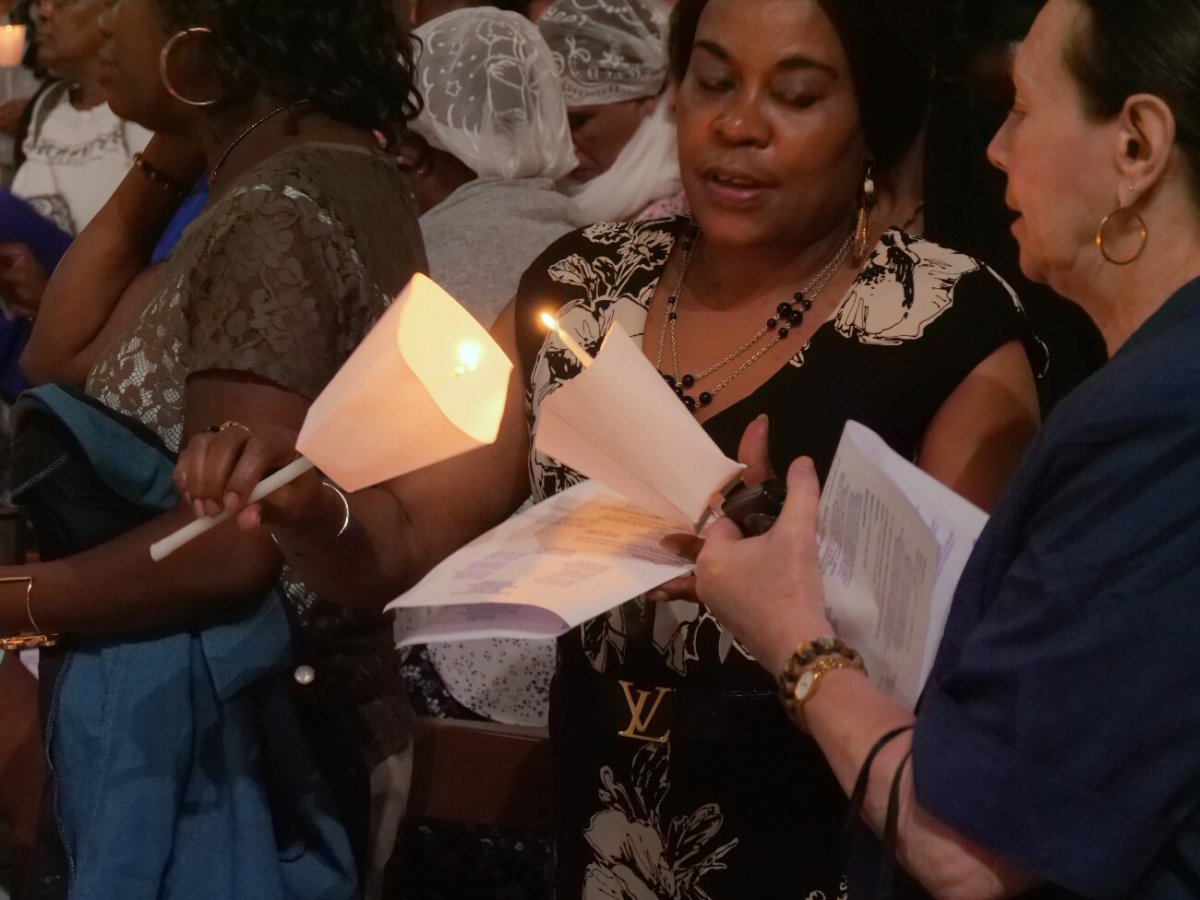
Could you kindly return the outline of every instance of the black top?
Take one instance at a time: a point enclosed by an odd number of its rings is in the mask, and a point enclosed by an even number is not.
[[[776,699],[773,681],[703,607],[685,602],[650,607],[636,599],[566,635],[559,643],[559,665],[551,696],[551,726],[557,770],[557,887],[560,897],[579,896],[585,884],[618,896],[656,896],[803,897],[817,887],[837,897],[836,840],[845,800],[816,746],[788,721]],[[733,456],[746,425],[761,412],[771,416],[771,460],[781,473],[795,457],[808,453],[826,473],[845,422],[852,418],[878,431],[900,454],[914,459],[930,421],[951,392],[980,362],[1009,340],[1028,338],[1027,322],[1011,291],[992,272],[967,256],[891,230],[884,234],[831,319],[757,392],[707,421],[704,427],[726,454]],[[653,291],[686,220],[675,219],[625,225],[599,224],[568,235],[546,251],[524,276],[517,298],[518,335],[528,394],[531,429],[536,429],[542,399],[581,370],[573,355],[537,325],[537,313],[547,309],[593,354],[614,320],[640,341]],[[539,501],[578,481],[581,476],[531,449],[529,462],[532,493]]]

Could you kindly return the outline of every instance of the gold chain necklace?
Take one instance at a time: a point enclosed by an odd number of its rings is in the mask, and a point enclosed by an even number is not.
[[[716,395],[790,334],[792,329],[801,325],[813,302],[828,285],[849,254],[853,239],[852,231],[822,268],[801,291],[795,293],[791,302],[780,303],[774,313],[759,330],[739,347],[717,362],[698,372],[681,374],[679,369],[677,329],[679,297],[701,232],[693,221],[688,226],[683,237],[683,258],[675,289],[667,299],[667,314],[660,328],[656,367],[667,383],[691,412],[711,404]],[[708,390],[702,391],[695,397],[688,393],[702,380],[736,361],[753,348],[769,333],[775,337],[747,358],[728,376]],[[670,335],[672,373],[664,373],[662,363],[668,331]]]
[[[285,104],[263,115],[244,130],[230,143],[207,176],[207,185],[210,190],[216,182],[221,169],[235,148],[255,130],[276,116],[293,108],[309,104],[311,100],[304,99]]]

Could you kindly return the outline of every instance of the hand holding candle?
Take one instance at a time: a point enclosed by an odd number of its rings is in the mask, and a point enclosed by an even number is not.
[[[350,493],[496,441],[513,365],[479,323],[444,291],[424,275],[416,275],[311,406],[296,442],[301,459],[262,482],[249,499],[253,503],[315,466],[342,488]],[[229,514],[200,519],[151,548],[152,557],[159,559],[228,518]]]

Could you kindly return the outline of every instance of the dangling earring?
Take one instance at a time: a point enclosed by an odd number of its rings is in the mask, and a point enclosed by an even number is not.
[[[861,262],[866,255],[871,228],[871,215],[877,199],[875,185],[873,179],[873,161],[869,161],[867,167],[862,189],[862,193],[853,240],[853,257],[856,262]]]
[[[1141,216],[1135,211],[1119,207],[1101,221],[1095,236],[1095,243],[1105,260],[1113,265],[1124,266],[1131,264],[1140,258],[1147,246],[1149,233],[1147,224]],[[1107,230],[1110,223],[1124,212],[1133,217],[1139,232],[1139,245],[1132,255],[1122,259],[1112,255],[1106,245]]]
[[[171,53],[181,42],[191,37],[213,35],[212,28],[197,26],[182,30],[173,35],[161,49],[159,61],[159,72],[161,81],[168,94],[174,99],[190,107],[197,108],[205,108],[214,106],[221,101],[219,97],[211,100],[197,101],[185,97],[176,90],[171,82],[169,71],[169,61]]]

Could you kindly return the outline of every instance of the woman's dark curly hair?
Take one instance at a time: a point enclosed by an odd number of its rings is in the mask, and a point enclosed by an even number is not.
[[[900,162],[917,138],[926,119],[934,63],[933,18],[930,0],[817,0],[835,27],[843,46],[855,86],[865,141],[879,171],[887,171]],[[669,47],[672,76],[681,82],[690,63],[698,22],[709,0],[680,0],[673,13]]]
[[[356,127],[378,130],[393,139],[421,109],[415,86],[412,42],[404,25],[398,20],[391,0],[158,0],[169,30],[203,25],[212,28],[216,38],[215,67],[230,96],[243,98],[259,88],[286,102],[306,99],[325,114]]]

